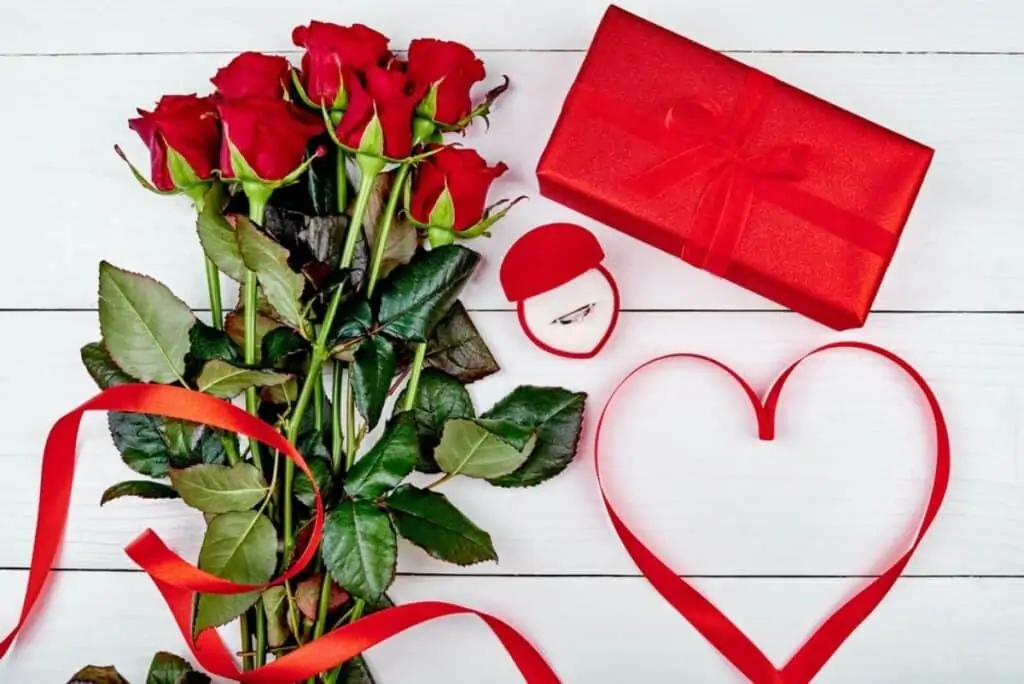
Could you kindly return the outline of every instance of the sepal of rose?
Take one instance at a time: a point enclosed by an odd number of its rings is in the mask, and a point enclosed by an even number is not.
[[[132,163],[119,145],[114,145],[114,151],[129,168],[136,181],[145,189],[154,194],[162,196],[170,196],[185,194],[195,201],[203,199],[213,182],[200,179],[180,154],[167,146],[168,168],[171,173],[172,181],[175,185],[175,190],[160,190]]]
[[[432,247],[438,247],[453,243],[458,239],[466,240],[481,237],[491,237],[490,229],[497,223],[504,218],[513,207],[520,202],[529,199],[525,194],[512,200],[501,200],[487,209],[485,214],[485,218],[475,225],[460,232],[445,226],[419,222],[412,217],[409,208],[410,198],[406,199],[406,214],[410,223],[427,232],[428,239]],[[498,207],[503,207],[498,211],[492,214]]]
[[[470,126],[475,119],[479,118],[483,120],[488,130],[490,126],[489,115],[494,104],[497,99],[510,89],[510,79],[507,75],[503,75],[503,82],[499,85],[487,92],[482,102],[478,105],[465,117],[457,123],[453,125],[438,124],[439,129],[444,132],[455,132],[464,133],[466,129]]]
[[[233,176],[229,177],[223,176],[223,171],[218,172],[224,182],[239,182],[247,192],[250,186],[261,186],[271,191],[296,183],[316,159],[327,155],[326,147],[320,146],[296,168],[282,179],[278,180],[269,180],[261,178],[229,140],[228,145]]]
[[[341,78],[338,93],[334,102],[329,108],[334,125],[338,124],[342,115],[348,104],[348,99],[347,92],[344,87],[344,82]],[[309,97],[302,83],[297,70],[291,69],[291,76],[292,84],[302,103],[308,108],[314,111],[320,110],[324,105],[320,103],[313,102]]]
[[[364,131],[359,148],[354,148],[344,143],[337,137],[336,126],[333,117],[333,112],[321,105],[320,111],[329,136],[336,146],[347,153],[359,156],[376,158],[382,160],[385,166],[389,164],[401,165],[406,164],[415,164],[437,153],[438,150],[431,150],[415,155],[410,155],[400,159],[389,157],[383,154],[383,134],[378,117],[375,115]],[[414,126],[414,144],[419,144],[420,140],[416,137],[415,124]]]

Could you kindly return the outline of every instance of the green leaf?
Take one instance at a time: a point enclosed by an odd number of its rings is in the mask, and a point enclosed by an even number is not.
[[[277,564],[277,535],[273,525],[268,518],[253,511],[224,513],[211,520],[205,534],[198,561],[199,568],[224,579],[243,584],[264,584],[271,579]],[[238,617],[255,604],[260,595],[259,591],[235,595],[201,594],[198,599],[193,630],[196,635],[209,628],[223,625]]]
[[[212,681],[210,677],[200,672],[192,671],[194,672],[189,672],[182,675],[177,682],[177,684],[211,684]]]
[[[480,258],[475,252],[459,245],[450,245],[422,253],[409,264],[396,270],[385,283],[381,295],[379,321],[383,332],[390,336],[406,340],[425,342],[434,328],[446,315],[474,270]]]
[[[135,480],[123,482],[113,485],[106,489],[101,498],[100,505],[102,506],[111,501],[126,497],[132,497],[146,499],[174,499],[179,498],[179,493],[169,486],[156,482]]]
[[[233,341],[227,333],[197,321],[190,331],[189,335],[190,341],[190,355],[198,361],[209,361],[216,360],[232,363],[241,362],[243,358],[242,351]]]
[[[100,389],[107,389],[114,386],[138,382],[136,379],[123,372],[114,362],[101,343],[91,343],[81,347],[81,359],[87,371]]]
[[[140,474],[156,478],[165,477],[170,467],[182,468],[201,463],[220,463],[227,459],[222,440],[224,433],[197,424],[143,414],[112,412],[108,414],[108,423],[113,441],[126,465]]]
[[[292,376],[288,381],[282,384],[263,388],[260,391],[260,401],[272,404],[287,405],[296,401],[299,394],[299,386],[297,380]]]
[[[164,431],[165,420],[144,414],[110,412],[108,416],[108,423],[113,441],[125,464],[139,474],[156,478],[164,477],[167,473],[170,463],[170,446]]]
[[[207,202],[197,221],[197,230],[200,242],[206,255],[220,270],[239,283],[244,281],[246,269],[239,246],[235,228],[221,212],[221,207],[215,202]]]
[[[191,448],[187,460],[180,458],[176,455],[172,455],[170,466],[175,467],[184,467],[201,463],[212,464],[222,464],[228,460],[224,442],[236,439],[234,435],[202,425],[183,423],[186,427],[192,431],[189,443]]]
[[[477,419],[476,424],[482,427],[520,451],[526,451],[528,456],[532,451],[536,443],[537,431],[508,421],[493,419]]]
[[[332,475],[330,467],[322,458],[309,459],[308,464],[323,498],[329,494],[332,481]],[[308,477],[302,472],[297,470],[294,482],[293,489],[295,498],[309,508],[313,508],[315,504],[314,489]]]
[[[275,586],[264,591],[262,595],[262,604],[267,624],[267,637],[268,645],[272,648],[278,648],[284,645],[292,634],[288,624],[287,614],[288,606],[286,589],[282,586]]]
[[[436,462],[447,473],[485,479],[498,477],[514,472],[526,461],[537,437],[529,430],[508,422],[483,424],[473,420],[455,419],[445,423],[441,441],[434,453]]]
[[[210,682],[210,678],[196,672],[188,662],[179,656],[170,653],[160,652],[155,655],[151,663],[145,684],[182,684],[182,682]],[[190,675],[194,675],[193,679],[182,679]]]
[[[339,262],[347,236],[347,230],[350,220],[348,216],[337,214],[333,186],[325,194],[311,187],[314,183],[312,172],[307,178],[307,183],[293,186],[275,191],[273,204],[266,207],[262,229],[271,237],[289,251],[289,263],[301,271],[316,271],[318,266],[334,269]],[[328,173],[323,174],[324,178],[333,177],[335,171],[333,158]],[[310,215],[322,209],[329,215]],[[331,205],[321,204],[328,194]],[[320,204],[320,209],[313,207],[314,203]],[[317,193],[321,194],[317,199],[312,196]],[[322,160],[318,159],[314,167]]]
[[[306,411],[301,420],[295,446],[307,461],[322,460],[329,461],[330,457],[328,437],[331,429],[331,404],[327,397],[324,397],[324,410],[321,424],[317,426],[313,410]]]
[[[84,668],[77,673],[69,680],[68,684],[129,684],[113,667],[105,667],[89,666]]]
[[[465,387],[456,379],[438,370],[426,369],[422,374],[417,390],[417,394],[411,412],[415,419],[419,439],[420,457],[415,468],[422,472],[435,473],[441,471],[434,460],[433,453],[440,442],[445,422],[457,418],[474,418],[475,412],[471,398]],[[407,399],[408,387],[398,398],[397,405],[404,406]]]
[[[220,398],[229,399],[239,395],[250,387],[266,387],[284,384],[290,379],[290,375],[270,371],[239,368],[223,361],[214,360],[208,362],[204,367],[196,382],[198,390]]]
[[[295,598],[296,604],[301,614],[311,620],[316,620],[318,612],[324,574],[316,573],[298,583],[295,589]],[[350,599],[349,594],[332,580],[330,580],[330,590],[328,600],[328,615],[347,603]]]
[[[376,600],[390,585],[394,580],[397,557],[397,540],[387,514],[369,502],[347,500],[340,503],[326,518],[321,547],[324,562],[334,580],[354,596],[369,601]]]
[[[500,367],[461,302],[456,302],[445,317],[435,328],[428,342],[424,366],[438,369],[466,384],[474,382],[489,376],[499,371]]]
[[[203,512],[216,514],[249,510],[264,500],[269,492],[269,488],[258,468],[248,463],[238,463],[232,466],[208,465],[198,465],[181,470],[173,469],[169,472],[171,482],[186,504]]]
[[[356,353],[352,369],[352,380],[356,405],[371,430],[375,428],[380,419],[397,366],[397,362],[393,345],[389,340],[381,336],[375,336],[362,343]]]
[[[493,485],[504,487],[527,487],[539,484],[561,473],[575,457],[581,433],[587,394],[575,393],[564,389],[523,386],[514,390],[485,414],[484,418],[510,421],[522,426],[537,429],[537,443],[531,455],[524,465],[511,474],[489,480]]]
[[[267,298],[265,293],[258,283],[257,286],[256,307],[257,314],[276,320],[277,314]],[[240,313],[244,311],[245,307],[245,291],[244,284],[240,284],[237,289],[236,308]]]
[[[302,275],[294,272],[288,265],[288,251],[256,228],[252,222],[240,216],[236,221],[236,233],[240,250],[246,266],[256,273],[259,283],[271,304],[284,322],[301,329],[303,324],[302,305],[300,301],[306,281]]]
[[[228,313],[225,318],[225,331],[238,346],[244,346],[244,311],[240,309]],[[273,331],[282,327],[281,323],[265,315],[257,314],[256,321],[256,339],[257,349],[261,349],[262,343],[266,336]]]
[[[435,558],[463,566],[488,561],[497,561],[497,555],[489,534],[475,525],[442,494],[406,485],[397,490],[385,500],[396,527],[402,536]]]
[[[374,499],[389,491],[395,487],[412,472],[419,456],[419,446],[415,419],[411,413],[405,412],[397,415],[391,420],[382,436],[369,452],[357,461],[346,477],[345,492],[353,498]]]
[[[289,357],[300,354],[308,353],[310,349],[309,343],[296,332],[290,328],[282,327],[269,332],[261,341],[262,350],[261,361],[266,366],[280,367]]]
[[[382,256],[378,277],[385,278],[397,267],[409,263],[414,257],[419,246],[419,236],[415,225],[405,219],[404,213],[393,218]],[[363,221],[364,235],[371,251],[376,244],[378,231],[382,223],[382,213],[385,209],[395,181],[396,172],[379,174],[375,180],[374,189]]]
[[[328,337],[328,347],[331,348],[345,341],[361,338],[367,335],[374,325],[373,313],[369,301],[361,298],[352,300],[341,307]]]
[[[190,348],[189,332],[196,319],[186,304],[174,296],[168,288],[154,279],[119,269],[106,262],[101,262],[100,269],[99,304],[100,327],[105,347],[113,360],[124,372],[144,382],[172,383],[180,380],[185,371],[185,357]]]

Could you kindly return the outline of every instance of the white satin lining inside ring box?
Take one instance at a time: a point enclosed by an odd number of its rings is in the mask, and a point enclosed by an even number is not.
[[[582,354],[594,351],[605,338],[616,317],[616,300],[614,287],[603,270],[591,269],[564,285],[526,300],[522,304],[524,321],[530,332],[541,342],[555,349],[569,353]]]

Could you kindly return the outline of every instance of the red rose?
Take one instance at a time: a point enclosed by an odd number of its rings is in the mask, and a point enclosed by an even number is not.
[[[316,118],[285,101],[251,97],[220,101],[217,106],[223,125],[224,136],[221,152],[221,168],[223,176],[243,180],[260,180],[272,182],[284,180],[302,166],[310,139],[324,130],[323,124]]]
[[[349,104],[337,128],[336,135],[343,145],[367,154],[401,160],[411,154],[413,140],[412,121],[416,106],[422,98],[426,88],[408,77],[402,63],[394,62],[387,68],[372,65],[363,74],[350,69],[344,69],[345,86],[349,96]]]
[[[483,62],[479,60],[471,49],[459,43],[432,39],[419,39],[412,41],[408,51],[409,73],[413,79],[428,86],[433,91],[420,108],[420,112],[428,118],[445,125],[455,125],[466,118],[472,111],[470,92],[474,84],[484,79],[486,75]]]
[[[152,183],[161,191],[169,191],[194,185],[200,181],[210,179],[217,164],[220,137],[216,108],[209,98],[201,98],[194,95],[168,95],[161,98],[153,112],[138,109],[140,117],[129,120],[129,127],[139,135],[150,150]],[[169,165],[168,151],[179,156],[192,171]]]
[[[227,98],[259,97],[273,99],[283,99],[290,83],[291,64],[284,57],[268,55],[255,52],[246,52],[237,56],[226,66],[220,69],[211,80],[220,95]]]
[[[503,162],[491,167],[474,149],[446,147],[423,161],[417,169],[411,201],[410,212],[413,219],[422,224],[459,232],[468,230],[480,224],[485,218],[487,196],[492,183],[508,170]]]
[[[295,45],[307,49],[302,59],[301,82],[309,100],[318,105],[322,104],[330,109],[341,109],[347,105],[342,73],[343,66],[361,71],[384,62],[390,55],[387,37],[361,24],[346,27],[324,22],[312,21],[309,26],[296,27],[293,31],[292,38]]]

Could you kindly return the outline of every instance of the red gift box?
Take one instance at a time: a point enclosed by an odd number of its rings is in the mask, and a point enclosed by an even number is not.
[[[543,195],[838,330],[864,324],[933,156],[933,150],[612,5],[600,25],[537,169]]]

